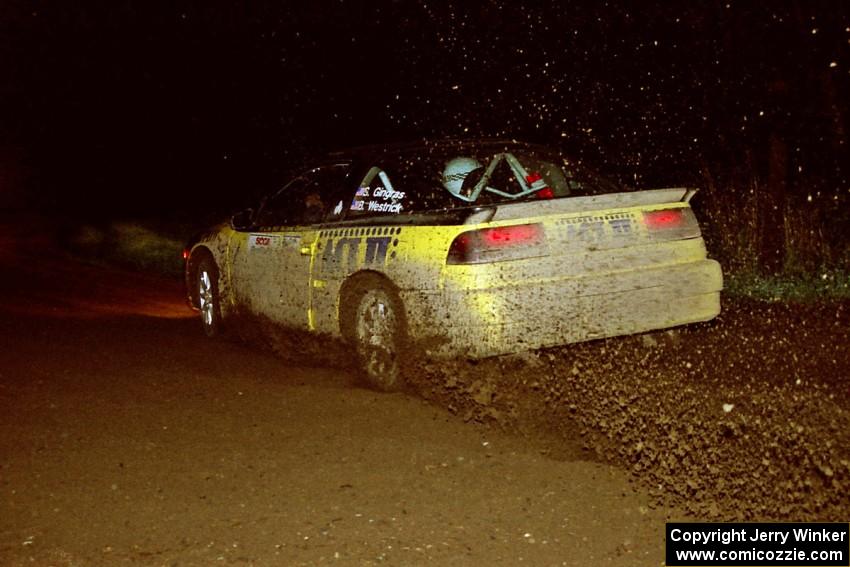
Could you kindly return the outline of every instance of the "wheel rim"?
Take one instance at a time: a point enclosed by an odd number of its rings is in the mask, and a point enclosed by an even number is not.
[[[201,270],[199,277],[199,305],[204,325],[208,327],[212,326],[214,318],[214,296],[211,277],[207,270]]]
[[[363,298],[359,306],[356,329],[358,348],[367,375],[375,382],[385,387],[394,385],[398,377],[398,363],[396,353],[396,342],[397,316],[389,299],[383,291],[369,291]]]

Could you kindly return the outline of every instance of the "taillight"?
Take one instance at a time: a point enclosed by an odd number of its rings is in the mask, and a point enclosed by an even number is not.
[[[545,253],[545,237],[542,225],[538,224],[525,224],[476,230],[460,233],[453,241],[449,249],[447,260],[447,264],[469,264],[490,262],[536,256]]]
[[[651,229],[660,229],[677,228],[683,225],[685,221],[684,217],[683,208],[678,208],[674,209],[668,209],[655,211],[643,212],[644,224]]]

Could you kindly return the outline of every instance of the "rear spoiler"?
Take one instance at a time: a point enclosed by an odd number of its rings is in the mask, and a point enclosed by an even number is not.
[[[699,190],[696,188],[687,188],[685,194],[681,199],[682,202],[689,203],[690,201]]]
[[[591,196],[571,197],[549,200],[526,201],[515,203],[500,204],[494,208],[488,208],[474,212],[465,220],[464,224],[475,224],[492,221],[502,221],[543,215],[577,213],[611,209],[659,205],[680,202],[688,203],[699,190],[692,188],[664,188]]]

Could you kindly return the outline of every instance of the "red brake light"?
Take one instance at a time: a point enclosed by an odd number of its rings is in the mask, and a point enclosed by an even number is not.
[[[447,259],[448,264],[482,263],[524,257],[528,257],[527,250],[539,251],[545,242],[544,233],[541,224],[526,224],[475,230],[462,233],[455,238],[450,247]]]
[[[540,234],[540,225],[533,224],[531,225],[520,225],[505,227],[501,227],[486,229],[479,231],[485,243],[490,246],[497,247],[526,244],[539,240]]]
[[[684,221],[683,208],[671,209],[647,212],[643,213],[644,222],[647,227],[651,229],[658,229],[675,228],[682,225]]]

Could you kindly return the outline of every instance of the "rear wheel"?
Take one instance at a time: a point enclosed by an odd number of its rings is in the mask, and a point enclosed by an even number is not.
[[[370,385],[384,391],[392,391],[400,389],[403,385],[400,361],[400,350],[404,343],[405,329],[404,311],[400,300],[395,292],[381,286],[368,289],[360,294],[354,314],[353,337],[361,366]]]
[[[209,337],[218,336],[221,332],[222,322],[218,281],[218,270],[212,258],[204,258],[200,261],[196,274],[196,288],[198,295],[198,306],[200,311],[202,326],[205,334]]]

